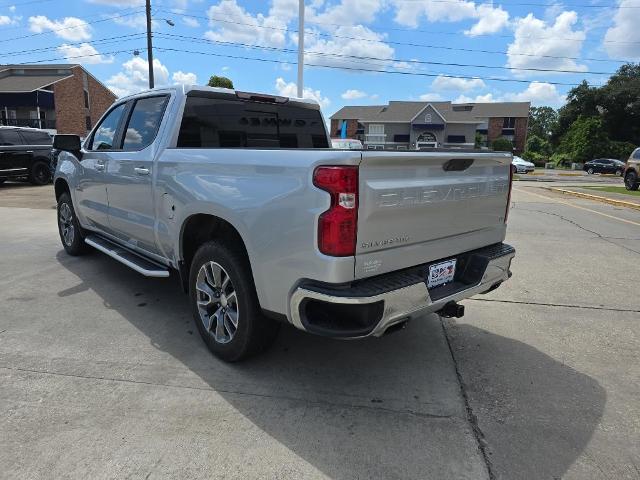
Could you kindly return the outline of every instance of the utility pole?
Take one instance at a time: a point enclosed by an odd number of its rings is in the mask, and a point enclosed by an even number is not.
[[[298,64],[297,87],[297,96],[301,98],[303,95],[303,78],[304,56],[304,19],[305,7],[304,0],[299,0],[299,15],[298,38]]]
[[[154,88],[153,55],[152,46],[152,40],[151,25],[152,25],[150,0],[146,0],[146,15],[147,37],[147,53],[149,73],[149,88],[152,89]]]

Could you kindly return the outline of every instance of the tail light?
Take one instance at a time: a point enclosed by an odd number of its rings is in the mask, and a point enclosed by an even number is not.
[[[509,164],[509,185],[508,190],[507,201],[504,218],[504,223],[507,223],[510,207],[513,181],[514,171],[513,167]]]
[[[318,248],[324,254],[332,256],[351,256],[355,254],[357,231],[358,192],[358,166],[322,166],[315,169],[313,177],[313,184],[331,195],[331,204],[329,209],[320,215],[318,223]]]

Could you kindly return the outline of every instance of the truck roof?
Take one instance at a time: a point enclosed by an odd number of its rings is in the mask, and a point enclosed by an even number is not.
[[[149,89],[133,94],[121,97],[118,100],[128,99],[146,95],[150,93],[157,93],[170,91],[180,95],[187,95],[192,92],[214,93],[249,99],[269,98],[278,99],[278,103],[285,103],[291,101],[300,104],[306,104],[319,110],[319,104],[315,100],[296,97],[287,97],[266,93],[248,92],[232,89],[195,85],[173,85],[171,86]]]

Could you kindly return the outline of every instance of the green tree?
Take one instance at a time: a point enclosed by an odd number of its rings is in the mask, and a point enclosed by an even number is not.
[[[558,112],[550,106],[543,106],[541,107],[531,107],[529,112],[528,131],[528,136],[534,135],[543,139],[548,140],[553,132],[557,128],[558,116]]]
[[[570,127],[562,139],[558,148],[558,153],[563,154],[572,162],[578,162],[582,163],[589,160],[603,156],[607,156],[611,146],[611,142],[606,131],[603,127],[603,122],[600,118],[580,116]]]
[[[500,137],[492,142],[491,147],[494,151],[498,151],[513,152],[513,143],[509,140],[503,137]]]
[[[551,155],[552,151],[551,145],[547,139],[541,137],[534,134],[530,134],[527,139],[525,150],[534,153],[547,156]]]
[[[569,91],[567,95],[567,103],[558,110],[558,120],[552,133],[551,140],[554,145],[558,145],[563,136],[580,116],[587,117],[598,115],[598,89],[595,87],[591,87],[587,81],[583,79],[583,82]]]
[[[229,78],[221,76],[214,75],[211,76],[207,85],[211,87],[216,87],[232,89],[234,88],[233,82]]]

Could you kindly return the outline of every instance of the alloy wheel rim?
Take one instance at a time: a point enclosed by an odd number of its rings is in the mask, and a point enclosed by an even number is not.
[[[225,269],[216,262],[209,261],[200,268],[196,280],[196,302],[200,319],[205,329],[217,343],[224,344],[229,343],[234,337],[237,331],[239,314],[237,295],[230,277]]]
[[[59,221],[60,229],[64,242],[67,246],[71,246],[73,243],[75,235],[75,228],[73,224],[73,215],[70,207],[67,203],[63,203],[60,207],[59,212]]]

